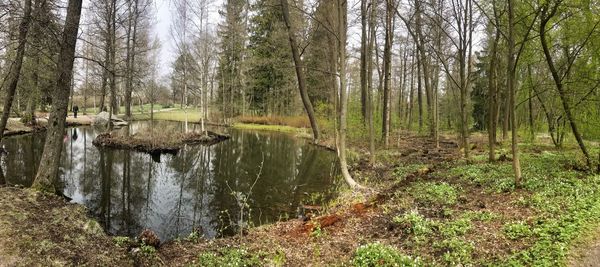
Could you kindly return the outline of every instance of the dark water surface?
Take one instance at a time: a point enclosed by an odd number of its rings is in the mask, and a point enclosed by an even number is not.
[[[110,234],[134,236],[146,228],[153,229],[163,241],[186,236],[194,229],[200,230],[207,238],[232,233],[238,226],[241,218],[238,199],[247,196],[251,213],[244,212],[243,219],[253,225],[268,223],[295,216],[299,205],[310,198],[328,198],[335,187],[338,170],[334,153],[317,148],[300,139],[281,133],[247,131],[228,129],[231,139],[212,146],[187,146],[176,155],[163,155],[158,159],[146,154],[122,150],[97,149],[91,142],[102,131],[91,127],[68,128],[64,141],[64,150],[62,154],[58,188],[74,202],[85,205]],[[1,161],[8,183],[30,186],[36,171],[43,146],[44,133],[6,138],[4,143],[8,154]],[[184,124],[172,122],[155,122],[154,127],[164,132],[185,130]],[[123,130],[131,132],[148,131],[150,122],[136,122]],[[190,125],[188,130],[193,130],[198,125]]]

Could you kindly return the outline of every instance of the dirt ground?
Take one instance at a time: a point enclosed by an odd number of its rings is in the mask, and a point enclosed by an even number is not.
[[[48,195],[28,189],[9,187],[0,187],[0,266],[76,266],[85,264],[91,266],[129,266],[133,264],[124,250],[116,246],[110,237],[105,234],[101,226],[95,221],[88,218],[84,207],[80,205],[67,203],[64,199],[53,195]]]

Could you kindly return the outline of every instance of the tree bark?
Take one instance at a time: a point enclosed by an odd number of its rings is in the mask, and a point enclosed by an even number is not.
[[[367,4],[368,0],[361,0],[361,43],[360,66],[360,79],[361,105],[361,109],[363,120],[367,125],[369,123],[367,107],[368,95],[367,89],[368,85],[367,77],[368,73],[367,66],[368,43],[367,38],[368,40],[367,25],[368,11]]]
[[[367,110],[369,133],[369,139],[370,161],[371,164],[374,164],[376,159],[375,154],[375,138],[374,121],[373,114],[374,116],[373,105],[373,55],[374,43],[376,36],[376,20],[377,0],[371,0],[371,8],[369,16],[369,35],[367,53],[368,66],[367,79],[368,83],[367,96]]]
[[[390,98],[391,90],[391,51],[393,39],[393,25],[392,21],[394,5],[392,0],[385,0],[386,7],[385,28],[385,38],[383,58],[384,85],[383,88],[383,99],[382,122],[382,136],[386,149],[389,145],[390,126],[391,104],[391,96]]]
[[[497,26],[495,29],[494,38],[492,42],[489,57],[490,57],[488,79],[488,94],[489,98],[488,107],[488,137],[489,153],[488,162],[495,162],[495,147],[497,140],[496,136],[497,128],[496,122],[497,102],[497,83],[496,79],[497,65],[497,48],[500,36],[500,30]],[[494,0],[493,3],[494,17],[497,25],[498,21],[498,17],[496,7],[496,3]]]
[[[338,21],[337,26],[338,40],[339,74],[340,91],[339,95],[340,97],[339,128],[338,155],[343,176],[350,187],[354,189],[363,187],[355,181],[349,172],[346,159],[346,133],[347,123],[346,119],[347,113],[347,107],[348,97],[346,85],[346,63],[347,21],[347,0],[338,0],[337,10],[338,8],[337,17]]]
[[[518,136],[516,124],[515,111],[516,107],[515,106],[516,82],[515,75],[516,77],[516,66],[514,48],[515,50],[514,31],[514,0],[508,0],[508,34],[507,73],[507,86],[509,94],[509,113],[511,128],[512,139],[511,142],[511,148],[513,156],[513,168],[515,176],[515,184],[518,188],[521,183],[521,171],[518,147]]]
[[[292,54],[294,60],[296,73],[298,81],[298,86],[301,98],[306,112],[310,122],[313,133],[313,138],[315,143],[318,142],[319,136],[319,130],[314,111],[313,107],[306,88],[306,83],[303,64],[301,57],[299,52],[294,30],[290,18],[290,14],[287,0],[280,0],[282,8],[282,12],[287,29],[288,33],[288,37],[291,48]]]
[[[18,45],[16,49],[16,54],[15,59],[10,69],[10,71],[4,104],[2,117],[0,120],[0,141],[2,140],[11,110],[15,94],[19,80],[25,52],[25,48],[27,41],[27,36],[31,19],[31,0],[26,0],[25,3],[23,16],[19,26]]]
[[[37,173],[33,183],[32,187],[39,190],[51,192],[57,191],[53,182],[57,179],[62,149],[62,139],[64,134],[67,112],[69,91],[73,73],[73,67],[77,37],[80,19],[82,4],[82,0],[69,0],[58,61],[56,81],[52,102],[52,109],[48,124],[46,140]]]

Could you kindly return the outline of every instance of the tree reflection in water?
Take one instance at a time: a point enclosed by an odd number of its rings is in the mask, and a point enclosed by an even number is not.
[[[62,153],[60,175],[57,183],[65,195],[86,206],[90,211],[111,234],[134,236],[146,227],[154,230],[164,241],[187,235],[194,229],[200,229],[206,237],[231,234],[238,220],[239,208],[231,191],[247,193],[256,179],[264,154],[264,165],[260,176],[247,203],[250,208],[250,225],[256,225],[273,222],[283,217],[294,216],[297,208],[308,194],[332,192],[337,183],[337,168],[334,154],[315,147],[304,141],[279,133],[230,130],[231,139],[212,146],[186,146],[176,155],[162,155],[159,161],[147,154],[120,150],[105,150],[94,147],[91,143],[100,130],[89,127],[69,128],[65,144],[66,153]],[[44,137],[41,133],[7,138],[5,142],[8,153],[3,159],[2,166],[8,183],[30,186],[38,164]],[[157,128],[166,131],[183,131],[184,125],[172,122],[155,122]],[[151,125],[146,122],[135,122],[127,129],[131,134],[146,130]]]

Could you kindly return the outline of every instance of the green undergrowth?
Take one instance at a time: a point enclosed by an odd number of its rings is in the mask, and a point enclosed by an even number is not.
[[[409,177],[408,184],[395,191],[390,201],[381,205],[383,212],[391,215],[396,234],[399,238],[396,242],[402,246],[402,254],[417,257],[429,265],[524,266],[565,266],[573,247],[600,226],[600,176],[580,171],[581,162],[574,150],[560,151],[553,150],[547,151],[537,149],[536,153],[525,153],[520,156],[523,176],[520,188],[515,185],[511,161],[485,163],[485,155],[475,155],[480,158],[469,164],[463,161],[437,165],[431,174],[421,175],[430,167],[419,164],[398,166],[393,171],[393,176],[399,184]]]
[[[390,246],[379,243],[369,243],[358,248],[355,253],[352,263],[355,266],[365,267],[376,266],[423,266],[419,259],[408,256],[401,253],[396,249]]]

